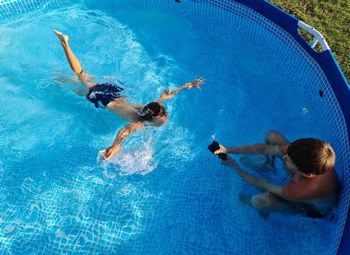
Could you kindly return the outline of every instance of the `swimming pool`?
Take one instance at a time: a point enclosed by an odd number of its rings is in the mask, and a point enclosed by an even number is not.
[[[344,116],[328,81],[320,67],[292,36],[263,16],[243,5],[232,1],[132,1],[117,0],[100,2],[92,1],[4,1],[7,10],[15,10],[22,14],[3,18],[0,24],[1,133],[0,186],[0,248],[1,254],[207,254],[336,254],[346,217],[348,198],[348,187],[344,185],[342,201],[326,221],[275,213],[266,221],[260,218],[255,210],[241,205],[237,197],[241,192],[253,194],[258,191],[246,184],[234,173],[223,167],[205,148],[214,138],[227,144],[242,144],[262,141],[264,132],[271,129],[281,130],[291,140],[304,136],[315,136],[331,142],[338,156],[336,169],[343,182],[348,183],[347,173],[349,160],[348,135]],[[76,85],[53,31],[54,27],[70,35],[70,43],[86,70],[102,81],[123,80],[129,100],[145,103],[158,97],[167,86],[174,88],[202,75],[207,79],[201,91],[185,91],[167,105],[170,115],[169,123],[161,129],[150,128],[128,140],[119,156],[107,165],[98,159],[98,150],[108,146],[123,122],[108,112],[99,110],[74,92]],[[281,174],[273,178],[277,183],[285,177]]]

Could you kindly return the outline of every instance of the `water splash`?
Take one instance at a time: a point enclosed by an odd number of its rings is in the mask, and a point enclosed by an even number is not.
[[[157,166],[159,162],[153,159],[154,149],[151,144],[151,140],[146,142],[142,142],[141,146],[140,146],[135,150],[131,150],[122,152],[116,157],[110,161],[110,163],[116,165],[120,166],[120,174],[125,175],[138,174],[145,175],[153,171]]]

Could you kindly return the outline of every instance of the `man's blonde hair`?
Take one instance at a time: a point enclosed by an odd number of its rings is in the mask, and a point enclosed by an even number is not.
[[[306,174],[311,174],[320,175],[325,173],[334,168],[335,161],[336,157],[333,149],[330,144],[324,141],[318,139],[312,138],[302,138],[304,139],[299,139],[293,142],[288,146],[287,153],[290,158],[293,162],[299,169],[301,171]]]

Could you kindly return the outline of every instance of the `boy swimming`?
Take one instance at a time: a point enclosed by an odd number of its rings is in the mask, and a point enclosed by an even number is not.
[[[265,144],[258,144],[225,148],[222,144],[217,144],[214,152],[212,144],[209,148],[217,155],[224,159],[222,163],[236,171],[241,178],[265,192],[251,197],[241,196],[241,200],[262,212],[281,211],[319,218],[324,217],[330,210],[336,206],[339,196],[340,184],[334,168],[335,160],[335,153],[331,145],[321,140],[313,138],[307,138],[299,139],[291,143],[288,142],[283,135],[275,131],[268,133],[265,139]],[[288,182],[284,185],[277,185],[255,177],[241,169],[237,163],[229,156],[223,157],[226,153],[239,154],[262,154],[274,157],[281,157],[288,171],[290,178]],[[262,164],[267,166],[267,160]]]
[[[137,130],[149,125],[160,127],[168,120],[168,114],[163,104],[166,100],[170,100],[175,95],[182,90],[197,87],[198,89],[205,79],[200,78],[192,82],[187,83],[182,86],[171,91],[167,88],[156,101],[148,103],[147,105],[129,103],[127,99],[121,95],[124,89],[114,84],[108,83],[97,83],[92,80],[92,76],[83,70],[79,61],[71,49],[68,42],[68,36],[57,30],[53,30],[60,41],[71,69],[75,73],[79,80],[86,87],[86,98],[98,108],[107,108],[112,112],[127,120],[131,123],[120,129],[112,145],[108,148],[101,151],[103,154],[103,160],[109,160],[120,151],[122,142],[131,134]]]

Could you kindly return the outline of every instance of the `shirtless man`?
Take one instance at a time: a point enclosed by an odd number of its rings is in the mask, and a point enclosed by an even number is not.
[[[95,105],[96,108],[107,108],[114,113],[122,117],[127,119],[130,123],[121,129],[118,133],[112,145],[105,150],[100,151],[104,154],[103,159],[108,160],[120,151],[122,142],[131,134],[137,130],[149,125],[160,127],[168,120],[168,114],[162,104],[167,100],[172,99],[174,95],[184,89],[197,88],[204,82],[204,79],[198,79],[192,82],[187,83],[180,87],[171,91],[167,88],[157,100],[146,105],[136,104],[132,104],[124,97],[122,95],[123,88],[109,83],[96,83],[91,80],[92,76],[85,72],[77,58],[72,51],[68,43],[68,36],[56,30],[53,30],[59,39],[71,68],[81,82],[86,88],[86,98]]]
[[[306,216],[320,218],[326,215],[330,210],[336,206],[339,196],[340,184],[334,168],[335,160],[335,154],[330,144],[318,139],[310,138],[299,139],[291,143],[287,142],[283,135],[275,131],[268,133],[265,139],[266,144],[258,144],[227,148],[221,145],[214,153],[221,156],[227,153],[238,154],[263,154],[274,157],[281,157],[290,174],[290,180],[284,185],[277,185],[255,177],[241,169],[235,161],[231,157],[227,156],[226,160],[222,160],[223,164],[235,170],[241,178],[265,192],[251,197],[243,196],[240,199],[262,212],[283,211],[298,214],[302,214]]]

